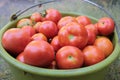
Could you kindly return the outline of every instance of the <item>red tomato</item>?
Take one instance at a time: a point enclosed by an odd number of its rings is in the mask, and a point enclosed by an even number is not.
[[[33,27],[37,33],[38,31],[39,33],[39,28],[42,22],[37,22]]]
[[[40,22],[42,19],[42,17],[40,13],[38,12],[34,12],[30,17],[30,19],[34,22],[32,23]]]
[[[7,51],[16,56],[17,55],[22,52],[23,52],[23,51],[25,47],[31,40],[30,39],[30,35],[29,34],[25,34],[27,33],[19,28],[10,28],[12,29],[8,29],[4,34],[2,38],[2,42],[3,46]]]
[[[42,22],[39,28],[39,32],[44,34],[47,38],[52,38],[57,35],[58,31],[58,27],[57,26],[54,22],[50,21],[45,21],[43,22]]]
[[[67,24],[71,22],[77,22],[75,18],[76,17],[68,16],[64,16],[66,17],[62,17],[59,21],[57,25],[59,29],[60,29]]]
[[[83,49],[84,58],[84,62],[85,66],[89,66],[97,63],[105,59],[105,55],[98,47],[94,46],[90,45],[92,46],[88,46]]]
[[[23,63],[24,63],[24,53],[23,52],[19,54],[16,58],[17,60]]]
[[[34,34],[31,38],[33,40],[42,40],[47,41],[47,37],[42,33],[36,33],[38,34]]]
[[[46,10],[45,20],[49,20],[55,22],[57,25],[57,22],[61,19],[62,15],[61,14],[58,10],[51,8]]]
[[[105,56],[106,57],[110,55],[113,51],[114,48],[112,43],[109,38],[105,37],[99,37],[95,40],[94,45],[96,46],[104,52]]]
[[[68,45],[75,46],[81,49],[84,48],[88,41],[88,35],[86,30],[84,26],[83,28],[83,26],[78,24],[79,23],[74,22],[70,22],[72,23],[69,23],[65,26],[60,29],[58,35],[58,36],[60,43],[61,46],[67,46]]]
[[[61,50],[60,48],[56,54],[56,61],[58,68],[63,69],[68,69],[79,68],[83,65],[84,59],[83,53],[82,52],[79,48],[72,46],[65,46],[61,48]]]
[[[22,29],[23,30],[31,36],[32,36],[36,33],[35,29],[31,26],[23,26]]]
[[[50,65],[50,64],[54,59],[54,51],[53,47],[47,42],[42,40],[40,41],[32,41],[25,47],[24,52],[24,59],[25,63],[31,65],[35,66],[44,67]]]
[[[61,48],[60,43],[58,37],[59,36],[56,36],[52,39],[51,44],[56,52]]]
[[[111,18],[107,17],[102,17],[104,18],[100,18],[98,22],[98,27],[97,25],[99,33],[102,35],[106,36],[110,34],[114,31],[114,22]]]
[[[91,30],[90,29],[86,29],[88,34],[88,40],[87,44],[90,45],[94,44],[96,38],[96,34]]]
[[[98,30],[96,25],[92,24],[89,24],[85,26],[86,29],[90,29],[91,30],[97,35],[98,34]]]
[[[20,28],[24,26],[33,26],[32,20],[31,20],[27,18],[25,18],[21,19],[19,22],[18,20],[17,27]]]
[[[86,16],[79,16],[77,17],[76,18],[76,19],[78,23],[83,25],[84,26],[89,25],[87,24],[91,24],[91,19]]]

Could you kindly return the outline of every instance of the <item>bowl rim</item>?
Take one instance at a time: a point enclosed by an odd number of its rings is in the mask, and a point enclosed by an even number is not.
[[[43,76],[56,77],[66,77],[75,76],[79,76],[88,74],[99,71],[110,65],[114,60],[118,57],[120,49],[119,51],[118,47],[119,47],[118,41],[118,37],[116,31],[114,31],[115,35],[114,33],[115,41],[114,52],[113,50],[112,54],[102,61],[96,64],[86,67],[79,68],[75,69],[64,70],[50,69],[37,67],[29,65],[23,63],[18,61],[9,54],[7,52],[3,47],[2,44],[2,36],[7,29],[19,20],[22,18],[20,18],[14,21],[11,21],[3,27],[0,31],[0,55],[6,62],[15,67],[19,69],[28,73],[35,74]]]

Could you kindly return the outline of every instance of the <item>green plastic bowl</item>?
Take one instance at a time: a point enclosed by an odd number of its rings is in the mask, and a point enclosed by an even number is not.
[[[114,45],[114,49],[113,53],[104,60],[94,65],[90,66],[77,69],[61,70],[53,69],[55,70],[51,69],[41,68],[33,66],[28,65],[20,62],[18,61],[13,57],[3,48],[1,40],[4,33],[4,32],[10,28],[15,27],[17,22],[22,18],[18,18],[18,19],[11,21],[3,27],[0,31],[0,56],[8,63],[12,73],[13,73],[16,80],[104,80],[106,73],[107,75],[107,70],[111,63],[113,63],[117,58],[119,54],[120,49],[119,48],[118,40],[118,36],[115,30],[112,38],[112,40]],[[60,10],[62,11],[60,12],[65,12],[65,13],[67,12],[76,14],[76,12],[77,12],[77,15],[83,14],[88,15],[94,20],[95,20],[101,16],[99,16],[95,17],[93,14],[88,14],[88,12],[86,12],[80,10],[81,12],[85,12],[84,13],[80,13],[80,11],[78,14],[77,10],[75,13],[74,10],[72,13],[72,9],[69,7],[71,9],[69,9],[66,7],[68,10],[69,11],[65,11],[63,10],[65,9],[61,8],[62,9],[55,7],[56,8]],[[70,1],[69,0],[65,0],[65,2],[64,1],[60,3],[55,2],[57,3],[55,4],[59,7],[62,5],[60,4],[66,4],[64,3]],[[51,4],[53,8],[54,7],[52,3],[51,3],[46,6],[48,7],[42,6],[45,8],[50,7]],[[79,1],[78,0],[72,1],[74,0],[70,0],[75,4],[75,1],[77,1],[76,4],[76,7]],[[81,1],[79,4],[83,5],[83,1],[81,4]],[[84,3],[85,4],[90,6],[90,4]],[[60,5],[58,5],[59,3]],[[91,11],[89,12],[91,13]],[[103,17],[103,14],[102,15]]]

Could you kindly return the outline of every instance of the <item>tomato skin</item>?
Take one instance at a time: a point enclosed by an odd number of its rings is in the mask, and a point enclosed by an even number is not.
[[[38,31],[39,33],[39,28],[42,22],[37,22],[33,27],[37,33]]]
[[[89,24],[85,26],[85,28],[91,30],[97,35],[98,35],[97,23],[96,25],[94,24]]]
[[[84,59],[84,64],[85,66],[89,66],[97,63],[105,59],[105,55],[98,47],[91,45],[88,46],[83,49]]]
[[[102,17],[104,18],[100,18],[98,22],[98,25],[97,25],[99,33],[102,35],[106,36],[110,34],[114,31],[114,22],[111,18],[107,17]]]
[[[60,44],[58,37],[59,36],[56,36],[52,39],[51,44],[53,47],[56,53],[61,47]]]
[[[89,45],[93,45],[96,39],[96,35],[92,30],[88,29],[86,29],[88,34],[88,40],[87,44]]]
[[[24,52],[24,59],[25,63],[31,65],[35,66],[44,67],[50,65],[50,64],[54,59],[54,51],[53,47],[47,42],[42,40],[40,41],[32,41],[25,47]]]
[[[86,30],[84,26],[83,28],[83,26],[78,24],[79,23],[74,22],[70,22],[72,23],[69,23],[65,26],[60,29],[58,33],[58,36],[60,43],[61,46],[65,46],[70,45],[71,46],[75,46],[81,49],[84,48],[87,43],[88,39],[88,35]]]
[[[79,68],[83,65],[84,59],[83,53],[82,52],[79,48],[72,46],[65,46],[61,48],[60,48],[56,54],[56,61],[58,68],[63,69],[68,69]]]
[[[105,56],[106,57],[107,57],[113,52],[114,46],[113,48],[113,43],[111,42],[109,38],[105,37],[101,36],[103,37],[99,37],[95,40],[94,45],[96,46],[104,52]]]
[[[24,53],[23,52],[19,54],[16,58],[17,60],[23,63],[24,63]]]
[[[82,25],[85,26],[89,24],[91,24],[91,22],[90,18],[89,18],[86,16],[79,16],[77,17],[76,18],[77,22]]]
[[[46,10],[45,20],[49,20],[52,21],[57,24],[57,22],[61,19],[62,15],[61,14],[58,10],[51,8]]]
[[[32,20],[31,20],[27,18],[22,18],[24,19],[19,20],[17,24],[18,29],[19,28],[22,28],[24,26],[33,26]]]
[[[59,21],[57,25],[59,29],[59,31],[62,27],[71,22],[77,22],[75,18],[76,17],[68,16],[64,16],[66,17],[62,17]]]
[[[23,30],[31,36],[32,36],[36,33],[35,29],[31,26],[23,26],[21,29]]]
[[[2,44],[5,49],[10,53],[15,56],[16,56],[23,51],[26,45],[31,41],[30,36],[29,34],[25,34],[27,33],[19,28],[10,28],[12,29],[8,29],[4,34],[2,38]]]
[[[30,17],[30,18],[33,22],[34,23],[42,21],[42,17],[40,13],[38,12],[34,12]]]
[[[34,34],[31,38],[33,40],[42,40],[47,41],[47,37],[42,33],[38,33]]]
[[[57,35],[58,31],[58,27],[57,26],[54,22],[50,21],[45,21],[43,22],[42,22],[39,28],[39,32],[44,34],[47,38],[52,38]]]

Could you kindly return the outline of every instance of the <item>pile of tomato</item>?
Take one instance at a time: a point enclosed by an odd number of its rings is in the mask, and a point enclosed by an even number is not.
[[[2,38],[2,44],[3,46],[6,50],[11,55],[21,62],[22,62],[29,65],[46,68],[57,69],[70,69],[83,67],[92,65],[98,63],[102,61],[106,58],[113,52],[114,48],[114,46],[112,42],[109,37],[114,31],[114,21],[109,17],[103,17],[99,19],[95,22],[93,23],[91,18],[87,17],[89,16],[81,15],[73,16],[69,15],[63,16],[63,14],[58,10],[52,8],[48,9],[47,9],[44,16],[40,13],[38,12],[34,12],[31,16],[27,18],[23,18],[19,20],[14,28],[11,28],[7,30],[4,34]]]

